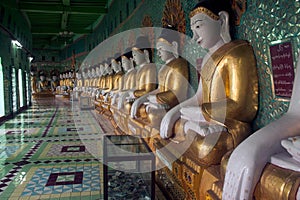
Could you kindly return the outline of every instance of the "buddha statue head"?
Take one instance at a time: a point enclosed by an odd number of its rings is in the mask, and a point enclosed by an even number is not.
[[[110,75],[114,72],[113,71],[110,64],[108,63],[111,63],[112,58],[110,58],[112,57],[108,58],[104,64],[106,73],[109,75]]]
[[[71,71],[73,70],[69,71],[69,72],[68,74],[69,78],[73,78],[73,71]]]
[[[121,68],[120,64],[121,66],[120,60],[121,62],[121,55],[120,53],[116,53],[114,56],[114,57],[111,61],[111,66],[115,73],[119,72],[120,70],[121,72]]]
[[[95,78],[96,76],[96,72],[95,67],[94,65],[91,69],[91,78]]]
[[[42,70],[39,74],[40,79],[42,82],[46,80],[45,74]]]
[[[174,58],[178,58],[178,50],[179,36],[177,32],[171,27],[166,27],[168,28],[163,29],[160,36],[159,37],[156,44],[157,51],[157,55],[159,56],[161,60],[167,63],[174,59]]]
[[[87,78],[91,78],[92,77],[91,68],[89,66],[89,69],[87,71]]]
[[[151,51],[150,44],[148,38],[144,36],[141,36],[137,38],[136,43],[132,49],[132,53],[134,62],[138,65],[142,65],[148,63],[152,62],[151,61],[152,56]]]
[[[217,49],[224,44],[231,41],[231,36],[233,36],[229,33],[234,31],[234,25],[231,26],[234,22],[231,6],[228,0],[201,0],[193,9],[190,13],[189,18],[190,16],[190,23],[191,29],[193,33],[193,39],[203,48],[213,51]]]
[[[106,72],[105,67],[103,63],[101,63],[100,66],[100,74],[101,76],[105,76],[106,74]]]
[[[122,66],[124,71],[126,72],[133,68],[134,67],[131,58],[132,60],[132,51],[131,49],[133,48],[127,48],[125,51],[125,52],[121,57]]]
[[[100,66],[98,64],[96,67],[96,77],[100,77],[101,76],[100,71]]]
[[[79,81],[81,78],[81,73],[82,72],[78,71],[76,73],[76,77]]]
[[[82,72],[82,76],[85,80],[86,78],[86,69],[83,69]]]

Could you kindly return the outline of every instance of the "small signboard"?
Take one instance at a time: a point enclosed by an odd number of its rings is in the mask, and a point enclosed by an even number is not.
[[[276,97],[282,98],[290,98],[292,94],[293,85],[294,79],[294,63],[293,56],[292,43],[289,41],[285,41],[287,42],[273,43],[270,47],[270,57],[272,68],[273,76],[274,92]]]

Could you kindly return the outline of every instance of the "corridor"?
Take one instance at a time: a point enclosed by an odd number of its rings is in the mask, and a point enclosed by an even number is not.
[[[52,98],[44,99],[34,100],[32,106],[27,110],[19,114],[13,119],[7,121],[0,126],[0,135],[1,139],[0,154],[0,199],[62,199],[103,199],[102,187],[101,138],[104,133],[109,134],[112,129],[108,123],[93,111],[81,111],[76,104],[65,99]],[[101,121],[101,127],[98,121]]]

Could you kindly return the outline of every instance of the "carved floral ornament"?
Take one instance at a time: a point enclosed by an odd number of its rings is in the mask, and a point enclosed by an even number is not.
[[[235,14],[235,24],[238,25],[240,24],[240,21],[242,16],[245,12],[246,10],[247,0],[232,0],[232,8]]]
[[[162,26],[165,27],[170,26],[170,25],[176,29],[178,31],[182,33],[185,33],[186,31],[186,24],[185,15],[183,9],[181,5],[181,1],[179,0],[167,0],[165,4],[165,7],[163,13],[162,22]]]

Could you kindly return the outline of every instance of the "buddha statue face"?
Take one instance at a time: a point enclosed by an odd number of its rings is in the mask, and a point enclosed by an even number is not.
[[[105,66],[105,70],[106,74],[112,74],[113,71],[112,70],[108,63],[105,63],[104,66]]]
[[[63,79],[67,78],[66,77],[66,74],[63,74]]]
[[[203,48],[208,49],[212,48],[215,44],[222,40],[221,36],[221,32],[222,24],[220,19],[218,20],[213,19],[207,15],[203,13],[198,13],[191,18],[191,29],[193,32],[193,39]]]
[[[68,77],[70,78],[74,77],[73,76],[72,72],[69,72]]]
[[[105,68],[103,64],[100,64],[100,75],[103,76],[105,75]]]
[[[52,79],[53,81],[57,81],[57,76],[55,75],[51,77],[53,78]]]
[[[91,69],[88,69],[87,75],[89,79],[90,77],[91,79]]]
[[[121,59],[122,63],[122,66],[125,72],[126,71],[127,71],[131,69],[131,63],[129,62],[131,62],[127,57],[123,56],[122,57],[122,61]]]
[[[172,44],[166,44],[168,43],[158,41],[156,45],[157,50],[157,54],[162,61],[167,62],[167,61],[172,59],[175,58],[174,53],[174,48]]]
[[[96,72],[94,68],[92,68],[91,71],[91,78],[94,78],[96,74]]]
[[[134,62],[138,65],[140,65],[147,62],[146,61],[145,53],[140,50],[136,48],[135,47],[132,51],[133,58]]]
[[[58,75],[60,76],[60,79],[63,79],[63,74]]]
[[[42,82],[45,81],[45,77],[46,76],[42,75],[41,74],[40,79]]]
[[[111,63],[112,69],[115,71],[113,72],[117,72],[120,71],[120,67],[118,62],[114,59],[113,59]]]
[[[100,77],[101,73],[100,75],[100,67],[96,67],[96,76],[99,77]]]

